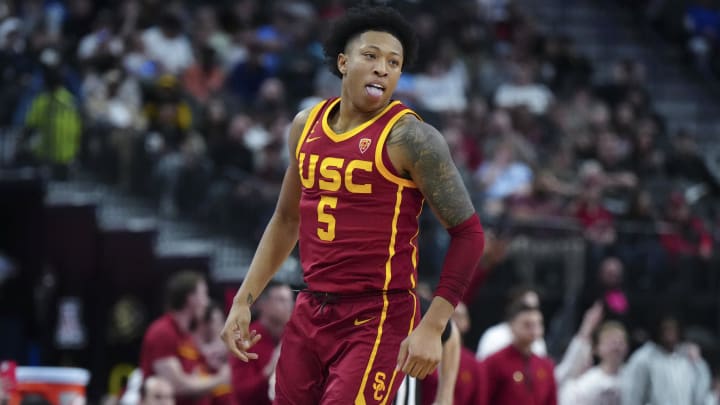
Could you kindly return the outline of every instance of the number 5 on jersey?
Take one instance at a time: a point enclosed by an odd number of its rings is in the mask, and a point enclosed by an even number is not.
[[[335,238],[336,221],[334,215],[325,212],[326,206],[332,209],[336,209],[338,200],[337,197],[323,195],[318,203],[317,209],[318,217],[318,222],[322,224],[326,224],[326,229],[323,229],[320,225],[316,231],[320,239],[324,241],[333,241]]]

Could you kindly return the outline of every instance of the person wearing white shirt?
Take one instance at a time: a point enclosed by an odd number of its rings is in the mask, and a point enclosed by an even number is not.
[[[560,388],[559,405],[621,405],[621,384],[622,366],[628,351],[628,342],[627,331],[621,323],[614,321],[608,321],[601,326],[597,336],[595,352],[600,359],[600,363],[581,374],[576,378],[572,378],[564,382]]]
[[[660,318],[653,335],[654,341],[645,343],[631,357],[623,373],[622,384],[622,405],[705,405],[710,391],[711,376],[707,363],[702,359],[698,345],[687,343],[680,343],[682,338],[679,320],[675,316],[665,315]]]
[[[150,28],[144,31],[142,35],[142,40],[147,56],[160,64],[164,72],[173,75],[179,75],[194,62],[192,48],[189,41],[182,33],[182,25],[178,17],[171,14],[166,14],[162,19],[159,26]]]

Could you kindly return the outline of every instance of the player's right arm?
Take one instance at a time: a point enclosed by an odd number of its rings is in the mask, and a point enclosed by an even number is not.
[[[288,140],[290,157],[277,204],[274,213],[263,234],[244,280],[234,298],[232,306],[221,335],[224,342],[232,353],[242,360],[256,359],[257,355],[248,351],[261,337],[248,330],[251,318],[250,313],[251,306],[289,255],[297,242],[299,227],[299,205],[301,194],[301,187],[295,150],[305,123],[309,116],[309,109],[296,114],[292,124]]]

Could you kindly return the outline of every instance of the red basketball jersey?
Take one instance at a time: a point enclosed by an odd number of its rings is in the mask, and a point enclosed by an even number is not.
[[[385,149],[385,142],[392,127],[405,114],[416,114],[398,101],[393,101],[377,116],[350,131],[338,134],[331,129],[328,120],[330,113],[340,106],[340,98],[333,98],[322,102],[313,108],[305,125],[296,150],[302,188],[300,207],[300,257],[306,283],[311,290],[342,294],[399,289],[413,289],[416,283],[418,220],[423,204],[423,198],[413,181],[397,176]]]

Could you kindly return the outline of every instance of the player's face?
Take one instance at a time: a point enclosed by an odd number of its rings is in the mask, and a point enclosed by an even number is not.
[[[396,37],[389,33],[376,31],[366,31],[349,42],[345,53],[341,53],[338,57],[338,68],[343,75],[343,92],[349,96],[353,105],[362,111],[369,112],[385,107],[394,91],[402,71],[403,59],[403,50],[402,45]]]
[[[533,310],[531,311],[525,311],[515,316],[510,325],[513,333],[515,343],[519,346],[524,347],[529,347],[533,342],[542,337],[544,333],[543,318],[541,312],[537,310]]]

